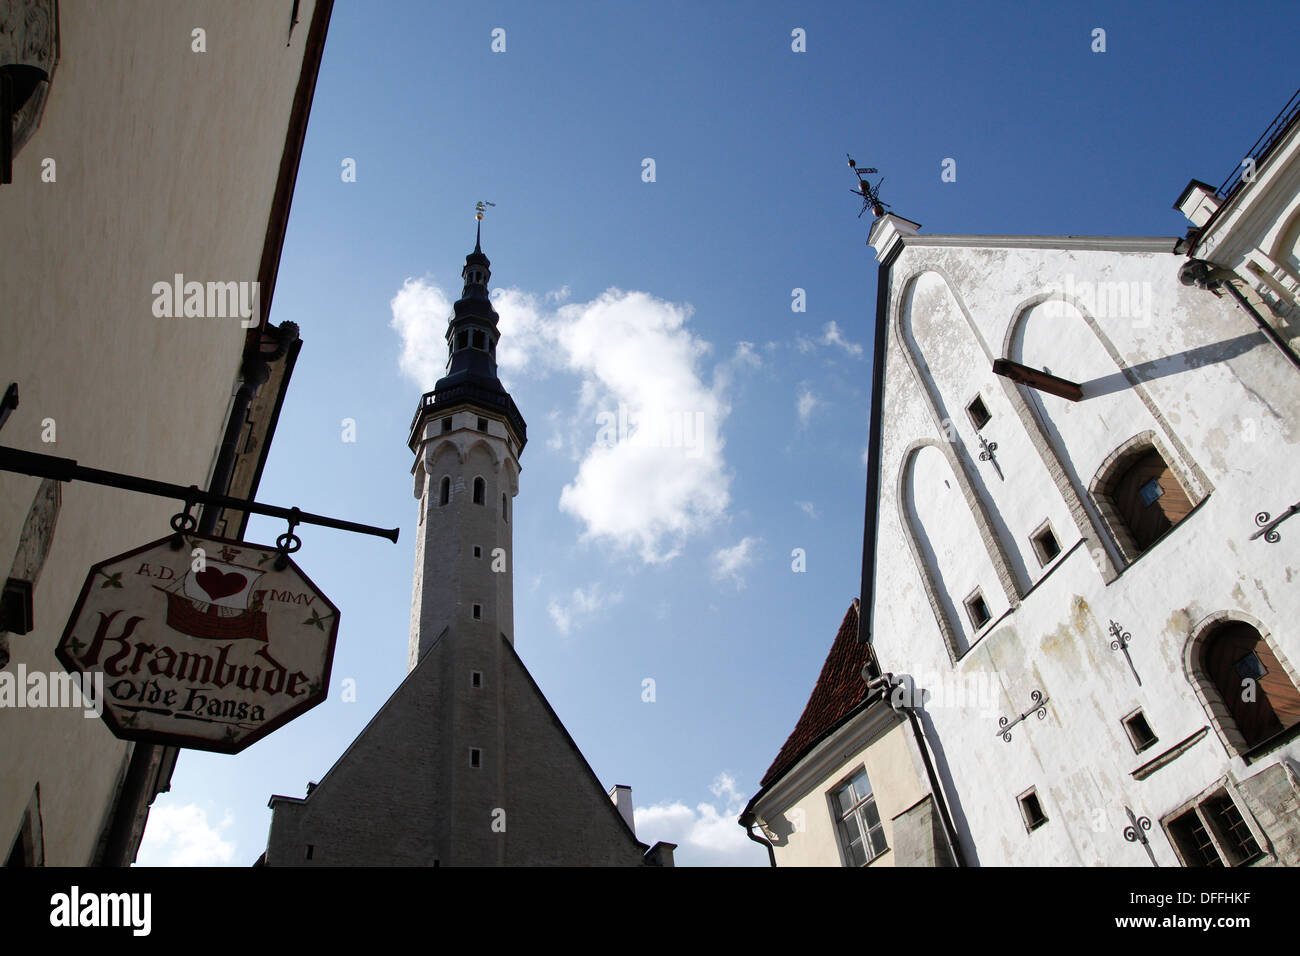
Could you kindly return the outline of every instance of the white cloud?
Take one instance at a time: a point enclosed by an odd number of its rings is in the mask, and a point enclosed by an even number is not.
[[[817,518],[818,514],[816,510],[813,502],[807,501],[796,501],[795,505],[811,518]]]
[[[143,866],[212,866],[232,863],[236,847],[235,842],[223,839],[223,833],[233,825],[233,818],[228,812],[216,826],[209,823],[206,810],[196,804],[175,805],[158,802],[150,811],[137,862]]]
[[[745,588],[745,582],[742,572],[753,564],[755,556],[755,546],[759,543],[759,539],[746,536],[734,546],[717,550],[712,555],[713,568],[712,575],[716,580],[730,580],[739,588]]]
[[[687,866],[767,866],[768,859],[764,848],[749,839],[737,820],[745,805],[746,796],[736,790],[735,779],[726,773],[718,774],[710,788],[715,800],[698,803],[694,809],[679,801],[663,802],[650,807],[637,807],[634,811],[638,840],[649,843],[662,841],[677,844],[675,864]]]
[[[599,583],[594,583],[588,588],[575,588],[566,603],[555,597],[548,602],[548,611],[557,629],[564,634],[568,635],[575,624],[580,626],[595,615],[599,610],[615,605],[622,599],[622,593],[604,594]]]
[[[390,324],[398,333],[401,339],[400,370],[424,391],[430,390],[444,371],[447,355],[445,335],[453,304],[437,285],[423,279],[408,278],[391,301],[392,319]]]
[[[853,343],[844,338],[842,333],[835,321],[830,321],[825,326],[823,335],[820,340],[821,344],[838,346],[852,356],[861,357],[864,350],[860,344]]]
[[[806,386],[801,386],[796,402],[796,407],[800,421],[802,425],[807,425],[810,419],[812,413],[820,402]]]
[[[801,354],[806,354],[815,351],[816,346],[814,342],[801,334],[796,334],[796,347]]]
[[[730,412],[725,395],[739,372],[762,365],[753,343],[740,342],[731,357],[717,364],[708,385],[700,367],[711,346],[687,328],[691,309],[642,293],[610,289],[590,302],[555,304],[568,297],[565,289],[541,298],[513,287],[493,293],[501,334],[497,357],[502,380],[509,387],[509,375],[543,376],[556,370],[578,376],[577,405],[569,417],[567,435],[561,428],[546,441],[549,448],[569,448],[578,462],[576,473],[560,494],[560,508],[582,522],[582,538],[637,552],[647,564],[675,558],[686,539],[706,529],[724,515],[729,504],[731,477],[726,470],[721,429]],[[440,289],[425,280],[408,280],[392,301],[393,326],[402,338],[401,370],[427,390],[442,373],[446,357],[444,333],[452,305]]]

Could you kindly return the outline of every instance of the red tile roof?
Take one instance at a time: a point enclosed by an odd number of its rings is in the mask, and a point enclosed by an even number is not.
[[[859,602],[855,598],[844,618],[807,704],[795,727],[761,781],[761,786],[766,787],[792,768],[809,748],[836,726],[866,698],[867,690],[860,671],[870,659],[870,645],[857,643]]]

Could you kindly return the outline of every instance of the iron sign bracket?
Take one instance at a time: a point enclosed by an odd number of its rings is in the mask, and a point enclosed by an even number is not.
[[[172,517],[172,527],[179,535],[195,519],[188,513],[195,503],[285,519],[289,522],[289,531],[277,540],[277,549],[286,554],[298,550],[302,541],[292,532],[297,524],[309,524],[383,537],[397,543],[400,528],[386,529],[302,511],[296,507],[288,508],[203,491],[193,485],[187,487],[146,478],[82,466],[75,460],[0,446],[0,470],[66,482],[81,481],[167,498],[178,499],[186,503],[185,510]]]

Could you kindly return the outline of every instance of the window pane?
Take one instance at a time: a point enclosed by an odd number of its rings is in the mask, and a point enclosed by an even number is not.
[[[884,852],[887,848],[882,825],[871,829],[868,834],[868,839],[870,846],[870,852],[872,857],[876,856]]]
[[[1140,488],[1139,492],[1145,505],[1150,506],[1165,493],[1156,479],[1152,479]]]
[[[837,792],[835,796],[839,810],[840,815],[843,816],[851,810],[855,803],[850,787],[846,786]]]
[[[866,853],[860,841],[846,847],[846,857],[850,866],[861,866],[866,863],[867,859]]]
[[[877,828],[881,823],[874,799],[869,799],[863,806],[862,810],[866,823],[869,828]]]
[[[851,815],[842,821],[842,830],[844,837],[844,842],[847,844],[861,841],[862,836],[856,815]]]
[[[872,790],[869,780],[865,771],[861,771],[853,777],[851,782],[855,793],[856,799],[859,801],[871,794]]]
[[[1256,654],[1252,651],[1233,664],[1238,676],[1244,679],[1257,679],[1265,675],[1265,670]]]

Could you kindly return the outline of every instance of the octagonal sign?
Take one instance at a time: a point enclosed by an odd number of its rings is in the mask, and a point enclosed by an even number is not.
[[[227,753],[237,753],[321,702],[327,694],[340,612],[293,562],[272,547],[187,534],[177,549],[175,534],[93,565],[56,651],[61,664],[73,674],[89,675],[103,703],[102,717],[119,738]]]

